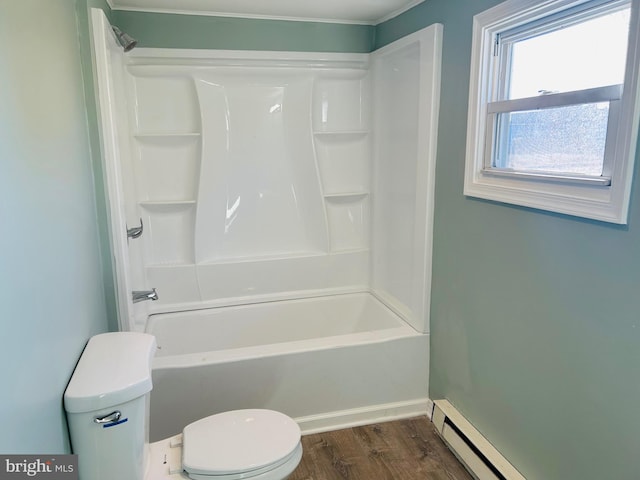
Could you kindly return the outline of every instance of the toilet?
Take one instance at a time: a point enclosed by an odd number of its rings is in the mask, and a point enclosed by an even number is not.
[[[203,480],[282,480],[287,478],[299,464],[302,455],[301,432],[295,421],[280,412],[262,409],[250,409],[230,411],[206,417],[187,425],[180,434],[149,444],[149,398],[152,387],[151,364],[156,348],[155,336],[142,333],[118,332],[96,335],[90,339],[77,365],[64,395],[64,404],[67,415],[73,453],[78,455],[79,479],[84,480],[174,480],[182,479]]]

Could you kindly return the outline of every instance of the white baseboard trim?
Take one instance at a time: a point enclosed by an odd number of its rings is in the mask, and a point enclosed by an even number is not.
[[[435,402],[430,399],[427,399],[427,412],[426,414],[430,421],[431,420],[432,422],[433,418],[433,414],[435,406]]]
[[[430,418],[433,410],[433,403],[428,397],[409,401],[390,403],[325,413],[323,414],[294,418],[300,427],[303,435],[306,435],[382,422],[408,418],[425,415]]]

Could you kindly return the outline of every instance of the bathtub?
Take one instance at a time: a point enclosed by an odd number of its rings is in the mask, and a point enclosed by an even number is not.
[[[356,293],[153,315],[149,317],[145,330],[157,337],[158,349],[153,365],[153,386],[150,409],[150,440],[154,441],[179,433],[185,425],[202,417],[228,410],[244,408],[266,408],[278,410],[296,419],[305,433],[427,413],[429,336],[417,332],[370,293]]]

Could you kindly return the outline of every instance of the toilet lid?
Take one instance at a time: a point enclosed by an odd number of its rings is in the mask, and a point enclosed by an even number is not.
[[[249,409],[226,412],[204,418],[188,425],[183,431],[183,468],[187,473],[210,475],[224,475],[260,469],[278,462],[291,454],[299,444],[301,434],[298,425],[288,416],[276,411],[256,409]]]

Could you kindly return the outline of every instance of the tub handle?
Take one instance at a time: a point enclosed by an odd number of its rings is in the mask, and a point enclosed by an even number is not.
[[[122,415],[120,411],[114,411],[107,415],[102,417],[98,417],[94,418],[94,423],[99,424],[113,423],[118,421]]]
[[[128,238],[135,239],[141,236],[144,228],[142,220],[140,217],[140,226],[129,228],[127,228],[127,236]]]

